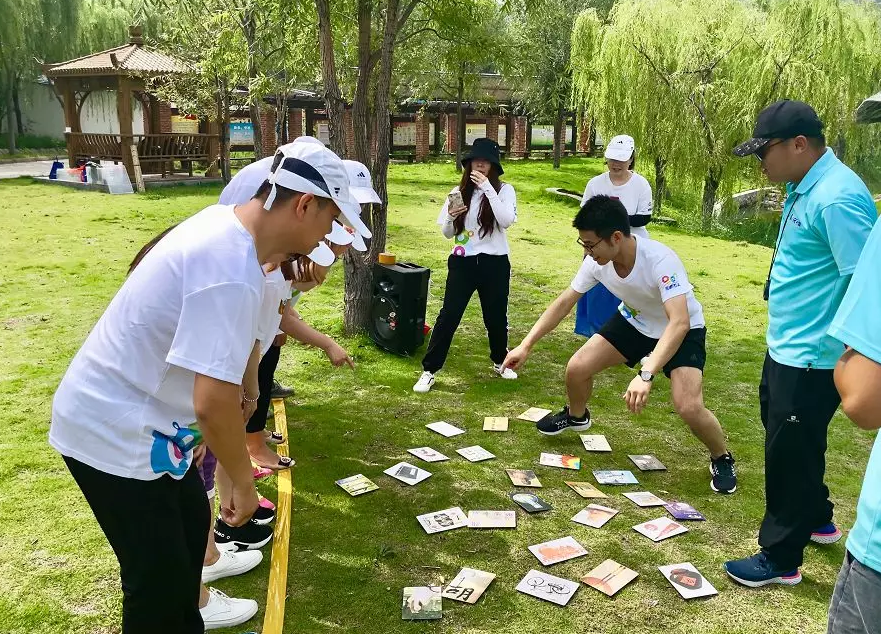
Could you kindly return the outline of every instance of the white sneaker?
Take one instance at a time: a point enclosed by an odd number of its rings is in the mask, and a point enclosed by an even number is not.
[[[241,599],[231,598],[215,588],[209,588],[209,600],[206,606],[199,609],[204,623],[205,630],[209,630],[240,625],[251,619],[258,612],[258,605],[256,601],[249,599]]]
[[[435,375],[429,371],[424,371],[417,382],[413,387],[413,391],[419,393],[427,393],[435,383]]]
[[[496,373],[504,379],[513,380],[519,378],[516,372],[509,368],[502,369],[502,364],[494,364],[493,368]]]
[[[208,565],[203,565],[202,572],[202,583],[208,583],[226,577],[235,576],[249,571],[259,565],[263,558],[262,552],[258,550],[254,550],[237,552],[220,550],[220,557],[214,564]]]

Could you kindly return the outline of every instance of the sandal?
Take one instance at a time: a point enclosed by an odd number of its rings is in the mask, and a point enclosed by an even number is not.
[[[295,464],[295,461],[291,458],[287,456],[280,456],[277,465],[262,464],[264,465],[258,465],[258,468],[268,470],[272,472],[283,470],[289,468]]]
[[[270,431],[266,436],[266,443],[271,444],[278,445],[284,443],[285,440],[283,435],[279,432],[275,431]]]

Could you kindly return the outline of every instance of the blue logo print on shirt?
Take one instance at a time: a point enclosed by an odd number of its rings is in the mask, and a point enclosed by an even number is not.
[[[174,476],[183,476],[189,467],[190,452],[199,440],[199,433],[195,430],[188,428],[181,428],[177,422],[173,422],[176,433],[172,438],[156,430],[152,431],[153,441],[151,452],[151,467],[155,473],[168,473]]]

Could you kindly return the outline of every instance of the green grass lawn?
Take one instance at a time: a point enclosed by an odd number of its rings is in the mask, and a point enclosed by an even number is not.
[[[757,387],[764,350],[765,305],[760,296],[771,251],[763,247],[690,236],[671,229],[650,226],[652,235],[673,247],[684,260],[710,327],[705,399],[721,420],[739,465],[740,488],[731,498],[709,491],[707,454],[673,412],[667,380],[659,380],[644,414],[629,416],[620,397],[632,373],[624,368],[600,377],[592,404],[596,432],[608,436],[612,454],[585,454],[576,434],[544,438],[515,416],[530,405],[557,409],[564,401],[562,377],[566,361],[582,340],[573,334],[571,318],[540,344],[516,383],[493,377],[478,302],[472,302],[453,343],[450,359],[431,394],[416,396],[410,389],[420,370],[419,360],[385,355],[363,337],[342,340],[356,360],[356,371],[333,369],[317,351],[287,346],[278,377],[298,390],[287,409],[295,467],[290,563],[285,632],[458,632],[521,634],[551,632],[822,632],[844,544],[807,550],[803,584],[791,589],[742,590],[725,579],[723,561],[753,553],[763,509],[763,435],[758,413]],[[19,181],[0,182],[0,289],[0,401],[4,422],[0,470],[0,632],[110,633],[118,631],[120,596],[115,558],[63,463],[46,443],[52,394],[68,362],[121,283],[130,258],[154,233],[215,201],[220,189],[183,188],[144,195],[114,197]],[[511,163],[504,176],[518,191],[519,220],[510,230],[513,272],[509,313],[512,347],[524,336],[547,303],[570,281],[582,257],[570,224],[575,208],[543,193],[552,184],[577,190],[602,167],[597,160],[568,160],[557,173],[545,162]],[[388,250],[434,270],[427,313],[431,324],[440,309],[449,246],[435,225],[438,207],[457,177],[450,164],[392,166]],[[530,568],[542,569],[526,546],[570,534],[588,548],[589,556],[548,568],[549,573],[576,580],[608,557],[637,570],[640,578],[611,599],[583,585],[565,610],[515,592],[514,587]],[[549,513],[531,517],[519,511],[517,530],[480,532],[466,529],[426,536],[414,516],[458,505],[464,509],[510,509],[507,467],[535,469],[545,486],[539,493],[556,507]],[[872,438],[838,415],[830,428],[827,475],[841,526],[849,529]],[[499,575],[476,606],[447,601],[442,621],[416,624],[400,621],[402,587],[447,581],[466,565]],[[670,471],[639,473],[639,487],[603,487],[621,513],[599,531],[569,521],[586,503],[562,483],[566,479],[593,481],[591,468],[633,469],[628,453],[655,453]],[[689,533],[655,545],[630,527],[663,514],[657,509],[639,509],[621,491],[644,490],[693,504],[709,521],[689,524]],[[342,271],[334,270],[325,286],[307,296],[297,307],[308,321],[335,337],[341,335]],[[685,603],[656,569],[660,564],[693,562],[721,592],[716,598]],[[401,459],[419,463],[405,449],[429,444],[453,459],[425,467],[435,475],[410,488],[381,473]],[[254,573],[213,583],[229,594],[265,601],[268,558]],[[380,491],[350,499],[333,481],[362,472],[380,485]],[[582,455],[581,473],[537,466],[542,451]],[[499,458],[474,465],[455,455],[456,448],[479,443]],[[465,427],[469,434],[448,440],[423,427],[440,419]],[[481,431],[484,416],[511,416],[510,432],[492,434]],[[275,498],[273,481],[259,484],[263,494]],[[260,628],[263,607],[256,620],[234,632]]]

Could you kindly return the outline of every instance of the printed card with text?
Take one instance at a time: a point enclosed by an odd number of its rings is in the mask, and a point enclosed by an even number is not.
[[[489,528],[516,528],[516,512],[507,510],[503,511],[493,510],[473,510],[468,512],[468,524],[470,528],[478,529]]]
[[[430,620],[442,618],[442,606],[441,587],[426,586],[424,587],[405,587],[403,593],[402,620]]]
[[[630,459],[641,471],[662,470],[666,470],[665,465],[658,460],[655,456],[649,455],[627,455]]]
[[[466,527],[468,524],[468,519],[460,507],[454,507],[452,508],[417,516],[417,519],[426,532],[430,534]]]
[[[627,492],[622,494],[640,507],[645,507],[662,506],[666,505],[666,501],[663,500],[651,493],[646,491],[640,492]]]
[[[485,417],[484,422],[483,430],[486,431],[503,432],[508,431],[509,425],[508,417]]]
[[[552,412],[549,410],[532,407],[527,410],[521,414],[517,417],[518,419],[533,422],[537,422]]]
[[[567,481],[563,482],[583,498],[607,498],[608,496],[595,487],[591,483],[583,482]]]
[[[593,474],[599,484],[616,485],[621,485],[638,484],[638,481],[631,471],[625,470],[594,470]]]
[[[635,526],[634,525],[633,529],[655,542],[658,542],[663,540],[689,531],[682,525],[665,517],[661,517]]]
[[[595,504],[591,504],[574,516],[571,521],[594,528],[600,528],[615,516],[619,511],[611,508]]]
[[[506,472],[514,485],[516,486],[527,487],[540,488],[544,485],[541,484],[534,471],[530,470],[510,469],[506,469]]]
[[[365,476],[362,473],[336,481],[336,484],[342,488],[352,496],[357,496],[372,491],[377,490],[379,487]]]
[[[449,460],[448,457],[435,450],[430,447],[420,447],[406,450],[411,454],[427,462],[436,462]]]
[[[440,434],[445,437],[451,437],[466,433],[466,430],[454,426],[443,421],[437,422],[425,425],[427,428]]]
[[[431,476],[431,473],[406,462],[401,462],[384,471],[384,473],[409,485],[415,485]]]
[[[455,450],[457,453],[471,462],[478,462],[495,458],[496,456],[480,446],[471,446]]]
[[[539,571],[531,570],[520,582],[516,587],[516,590],[528,595],[563,606],[567,605],[579,587],[578,583]]]
[[[550,453],[541,453],[540,458],[540,465],[575,470],[579,470],[581,465],[581,461],[579,457],[571,455],[562,455]]]
[[[690,563],[683,563],[658,567],[661,573],[673,586],[684,599],[689,599],[710,596],[718,594],[718,592],[708,580]]]
[[[580,580],[590,586],[611,597],[632,581],[637,578],[638,573],[610,559],[607,559]]]
[[[586,451],[595,452],[611,452],[612,450],[605,436],[603,435],[596,435],[582,434],[580,437]]]
[[[450,583],[444,589],[442,594],[444,598],[460,601],[469,604],[475,604],[495,578],[495,574],[469,568],[463,568]]]
[[[587,550],[571,536],[566,537],[530,546],[529,549],[543,565],[548,566],[579,557],[587,555]]]

